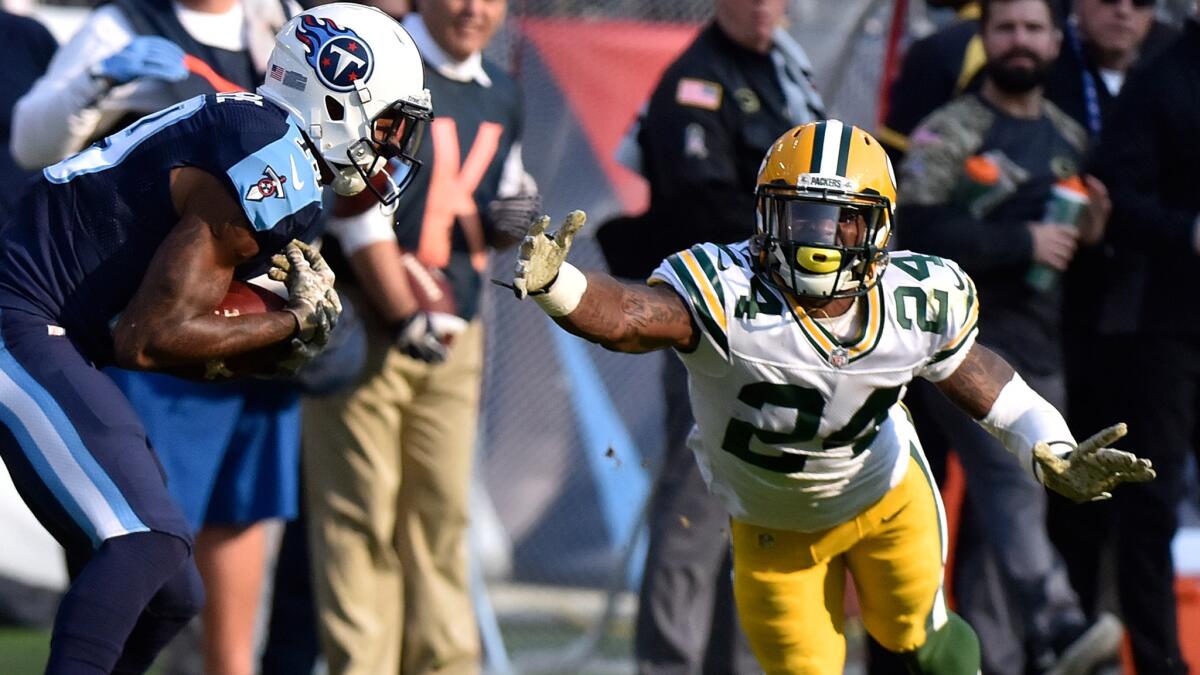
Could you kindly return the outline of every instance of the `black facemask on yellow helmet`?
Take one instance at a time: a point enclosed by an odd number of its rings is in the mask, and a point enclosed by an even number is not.
[[[758,272],[799,296],[822,298],[850,297],[865,293],[876,283],[887,263],[886,248],[892,229],[896,190],[892,165],[881,145],[863,130],[833,119],[795,127],[781,137],[769,150],[760,169],[757,190],[757,226],[753,242]]]

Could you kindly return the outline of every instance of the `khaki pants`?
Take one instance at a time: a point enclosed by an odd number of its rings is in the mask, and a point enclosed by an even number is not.
[[[392,349],[390,337],[381,327],[368,325],[369,347],[367,372],[355,389],[335,397],[307,400],[304,417],[304,475],[322,647],[333,675],[374,675],[479,672],[479,641],[468,585],[468,499],[482,372],[483,330],[477,319],[456,340],[446,362],[433,366],[409,358]]]

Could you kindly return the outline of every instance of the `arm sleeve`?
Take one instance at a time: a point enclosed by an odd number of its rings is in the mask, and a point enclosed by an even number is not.
[[[345,257],[349,258],[356,252],[372,244],[384,241],[396,241],[392,216],[384,212],[381,206],[373,206],[358,214],[345,217],[330,218],[327,223],[327,229],[331,235],[337,238]]]
[[[105,88],[88,74],[92,66],[123,48],[132,40],[133,34],[124,17],[114,6],[108,5],[91,12],[80,29],[54,56],[47,71],[14,106],[11,148],[14,159],[26,169],[38,169],[59,161],[82,148],[97,132],[115,123],[124,114],[118,110],[103,110],[95,103]]]
[[[901,167],[899,193],[902,197],[897,215],[898,231],[905,247],[953,259],[977,273],[1026,264],[1032,259],[1032,239],[1027,229],[1018,223],[984,222],[974,217],[961,205],[955,203],[954,193],[963,177],[963,164],[977,148],[973,147],[975,134],[965,131],[947,108],[926,120],[910,138],[909,151]]]
[[[694,351],[689,353],[677,352],[688,367],[710,375],[717,375],[728,367],[731,352],[729,348],[729,302],[716,265],[720,255],[715,246],[708,244],[700,244],[667,257],[646,281],[650,285],[667,284],[682,297],[703,337]]]
[[[1164,91],[1162,75],[1157,70],[1143,69],[1134,73],[1113,105],[1111,116],[1105,124],[1100,143],[1092,162],[1093,171],[1109,190],[1113,208],[1107,234],[1113,241],[1126,246],[1161,250],[1164,246],[1176,250],[1195,250],[1193,232],[1198,215],[1197,211],[1168,206],[1163,200],[1158,182],[1172,143],[1180,142],[1164,108],[1168,103],[1168,92]]]
[[[1060,455],[1070,452],[1077,444],[1060,412],[1024,382],[1020,375],[1014,372],[1012,378],[1002,389],[988,414],[977,422],[1017,457],[1020,463],[1038,482],[1042,482],[1042,477],[1032,453],[1033,446],[1040,441],[1044,441]]]

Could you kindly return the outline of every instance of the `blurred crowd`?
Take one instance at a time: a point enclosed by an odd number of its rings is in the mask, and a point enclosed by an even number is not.
[[[1098,670],[1115,670],[1123,631],[1138,673],[1185,673],[1171,551],[1199,429],[1200,321],[1188,306],[1200,241],[1200,23],[1161,20],[1155,0],[927,0],[938,28],[908,42],[874,132],[898,169],[897,247],[954,259],[976,280],[983,305],[980,342],[1009,359],[1033,388],[1062,411],[1081,439],[1115,420],[1129,423],[1127,446],[1155,462],[1157,481],[1124,487],[1109,501],[1079,506],[1049,495],[987,433],[918,381],[906,398],[940,480],[953,453],[966,478],[953,581],[957,609],[980,633],[985,674],[1051,673],[1068,649],[1098,644]],[[204,673],[308,673],[322,660],[332,673],[478,673],[483,664],[469,571],[469,503],[485,355],[480,303],[490,254],[515,243],[541,210],[538,182],[525,168],[521,138],[529,136],[520,86],[483,53],[516,4],[501,0],[378,0],[375,4],[400,20],[420,50],[435,113],[420,154],[424,167],[394,210],[345,199],[333,203],[323,245],[348,311],[324,368],[289,387],[263,383],[197,384],[164,376],[109,370],[144,420],[171,489],[197,534],[195,554],[208,597],[202,616]],[[837,113],[823,100],[809,55],[784,29],[785,0],[714,0],[713,18],[664,73],[621,147],[620,160],[647,179],[649,210],[608,219],[595,234],[614,275],[642,279],[666,256],[700,241],[736,242],[752,232],[755,176],[764,153],[781,131]],[[0,13],[0,33],[13,48],[0,104],[0,171],[9,187],[149,113],[203,92],[252,91],[262,80],[275,31],[302,7],[293,0],[115,0],[90,10],[77,33],[61,46],[31,17]],[[663,371],[666,446],[648,511],[650,541],[640,593],[634,652],[638,673],[759,673],[732,610],[726,513],[708,494],[685,442],[692,423],[683,368],[671,359]],[[641,0],[541,3],[545,15],[677,20],[679,9]],[[453,301],[442,311],[421,304],[411,266],[435,270]],[[870,672],[899,672],[887,653],[873,647]],[[272,551],[271,523],[286,523],[270,583]],[[0,208],[10,210],[15,193],[0,193]]]

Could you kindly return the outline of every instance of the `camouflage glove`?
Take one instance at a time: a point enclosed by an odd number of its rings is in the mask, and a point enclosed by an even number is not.
[[[1103,430],[1083,442],[1066,454],[1056,454],[1047,443],[1039,441],[1033,448],[1033,454],[1043,485],[1077,503],[1102,500],[1111,498],[1110,490],[1121,483],[1130,482],[1146,482],[1157,477],[1149,461],[1130,453],[1106,447],[1126,434],[1127,428],[1123,422]]]
[[[326,342],[305,342],[296,336],[290,340],[291,350],[288,355],[276,362],[274,371],[270,377],[291,377],[296,375],[300,369],[315,358],[324,348]]]
[[[298,240],[294,240],[285,247],[284,254],[272,256],[272,266],[268,273],[269,278],[286,284],[288,295],[288,304],[284,309],[295,316],[299,327],[298,338],[303,342],[322,346],[327,343],[329,334],[333,329],[341,312],[341,304],[334,287],[335,276],[317,250]]]
[[[227,366],[223,359],[210,359],[204,363],[205,369],[204,380],[225,380],[233,377],[234,373]]]
[[[544,216],[533,222],[520,246],[512,287],[517,298],[524,299],[527,295],[544,293],[555,281],[569,251],[575,234],[580,230],[586,221],[586,214],[579,209],[568,214],[561,227],[553,236],[546,234],[546,230],[550,222],[549,216]]]

